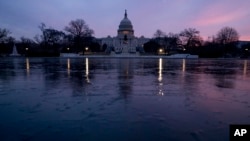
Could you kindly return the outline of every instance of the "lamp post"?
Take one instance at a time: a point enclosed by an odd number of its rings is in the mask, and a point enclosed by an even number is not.
[[[249,50],[250,49],[246,48],[244,50],[243,56],[247,58],[249,57]]]
[[[159,54],[162,54],[163,53],[163,49],[161,49],[163,48],[159,49]]]
[[[28,53],[29,48],[27,46],[25,49],[25,54],[27,57]]]
[[[85,49],[85,53],[83,52],[83,54],[87,54],[86,53],[89,54],[87,52],[89,51],[89,47],[86,46]]]

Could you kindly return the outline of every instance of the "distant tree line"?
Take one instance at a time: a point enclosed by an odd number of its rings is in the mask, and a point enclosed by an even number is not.
[[[21,37],[19,41],[15,41],[15,39],[9,35],[12,33],[9,30],[0,28],[0,54],[11,54],[14,43],[16,45],[18,53],[28,56],[59,56],[61,52],[68,53],[80,53],[84,54],[85,51],[99,52],[101,51],[100,46],[95,38],[93,37],[94,31],[91,29],[89,27],[84,20],[80,19],[76,19],[69,22],[69,26],[65,26],[64,31],[60,31],[50,27],[48,27],[42,22],[38,27],[42,33],[40,35],[36,35],[33,40],[25,37]]]
[[[237,45],[239,40],[239,35],[237,31],[233,28],[231,27],[223,27],[216,35],[211,37],[206,41],[203,40],[198,30],[194,28],[189,28],[185,29],[179,33],[175,34],[173,33],[169,33],[167,34],[161,30],[158,29],[154,34],[152,39],[147,43],[143,46],[146,53],[161,54],[168,55],[178,53],[187,53],[199,55],[201,57],[211,58],[220,57],[248,57],[249,55],[248,49],[250,49],[250,45],[249,43],[244,45],[240,49]]]
[[[7,29],[0,28],[0,54],[11,54],[14,43],[15,44],[19,53],[23,55],[30,56],[58,56],[62,53],[77,53],[84,54],[87,52],[105,52],[105,47],[101,47],[99,41],[93,36],[94,32],[86,23],[83,19],[77,19],[69,22],[69,24],[65,27],[63,31],[57,30],[53,28],[47,26],[42,22],[38,27],[41,31],[40,35],[36,35],[33,40],[22,36],[18,42],[12,37],[10,36],[11,32]],[[237,45],[239,38],[239,34],[234,28],[230,27],[224,27],[218,31],[216,35],[208,38],[205,42],[200,35],[200,31],[194,28],[189,28],[185,29],[179,33],[169,33],[167,34],[163,31],[159,29],[153,34],[153,38],[148,42],[143,45],[143,52],[146,54],[169,55],[177,53],[186,53],[199,55],[201,57],[248,57],[249,55],[250,44],[246,44],[241,47],[243,48],[238,48]]]

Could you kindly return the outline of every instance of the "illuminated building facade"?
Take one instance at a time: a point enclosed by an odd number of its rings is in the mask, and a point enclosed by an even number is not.
[[[100,45],[108,47],[107,48],[107,50],[113,51],[116,54],[136,54],[136,53],[139,49],[143,47],[143,43],[144,44],[150,40],[142,36],[139,38],[135,37],[134,35],[134,31],[132,23],[128,18],[127,11],[125,10],[124,18],[121,21],[119,25],[119,27],[117,31],[117,35],[116,37],[112,37],[108,36],[107,38],[103,38]]]

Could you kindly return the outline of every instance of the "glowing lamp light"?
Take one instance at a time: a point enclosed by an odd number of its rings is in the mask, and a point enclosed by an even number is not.
[[[162,53],[163,51],[163,49],[160,49],[159,52]]]
[[[26,51],[28,51],[28,48],[25,48]]]
[[[89,48],[87,47],[85,49],[87,52]]]

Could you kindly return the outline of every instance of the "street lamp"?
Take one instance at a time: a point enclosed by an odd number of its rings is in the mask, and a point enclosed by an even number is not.
[[[25,56],[28,56],[29,50],[28,52],[29,48],[27,46],[25,49]]]
[[[162,53],[163,51],[163,49],[159,49],[159,52]]]
[[[246,48],[245,51],[248,51],[248,48]]]
[[[68,52],[70,48],[67,48]]]
[[[87,52],[89,48],[87,47],[85,49]]]

